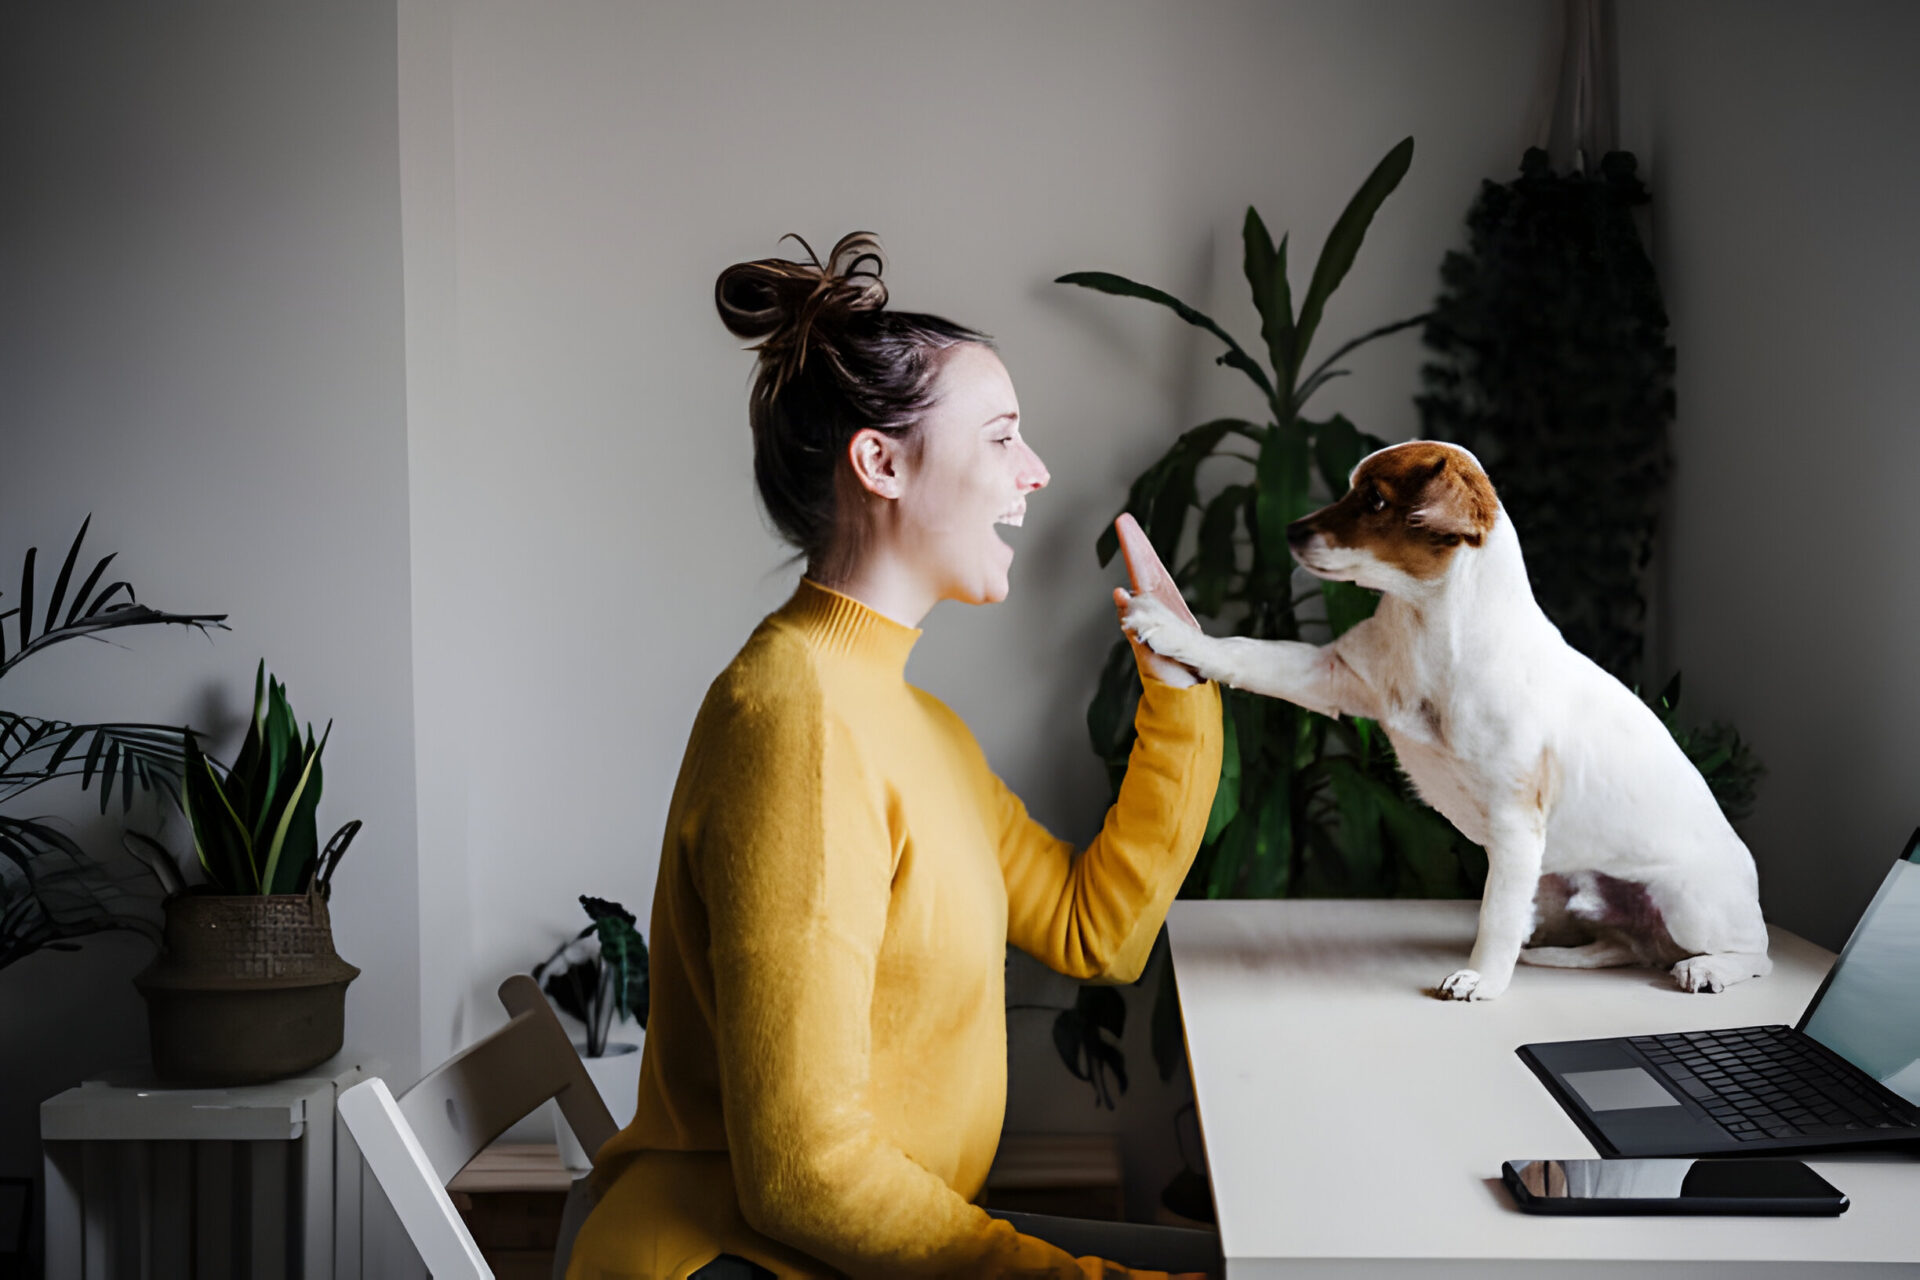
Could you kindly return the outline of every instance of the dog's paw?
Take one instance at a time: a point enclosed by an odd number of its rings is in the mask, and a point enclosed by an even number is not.
[[[1461,969],[1447,976],[1438,986],[1435,993],[1441,999],[1460,1001],[1482,1001],[1494,999],[1504,991],[1506,983],[1496,983],[1475,969]]]
[[[1753,966],[1745,962],[1745,958],[1707,954],[1690,957],[1675,964],[1669,971],[1675,982],[1684,991],[1695,993],[1718,993],[1733,984],[1754,976]]]
[[[1135,593],[1128,598],[1122,617],[1122,625],[1130,636],[1157,654],[1179,661],[1190,657],[1190,641],[1199,633],[1165,605],[1143,593]]]

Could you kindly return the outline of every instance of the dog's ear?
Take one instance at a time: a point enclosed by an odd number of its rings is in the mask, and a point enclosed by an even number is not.
[[[1480,469],[1465,458],[1442,456],[1427,469],[1416,508],[1409,516],[1409,524],[1441,534],[1455,536],[1477,546],[1496,521],[1498,503],[1490,483]]]

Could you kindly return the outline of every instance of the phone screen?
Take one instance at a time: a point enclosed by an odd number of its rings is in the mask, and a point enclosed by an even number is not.
[[[1805,1165],[1796,1160],[1582,1159],[1566,1160],[1512,1161],[1511,1166],[1521,1185],[1538,1200],[1602,1200],[1777,1199],[1830,1200],[1842,1194]]]

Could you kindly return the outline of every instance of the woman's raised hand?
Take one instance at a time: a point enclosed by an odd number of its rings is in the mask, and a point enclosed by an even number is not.
[[[1126,561],[1134,593],[1152,596],[1190,625],[1198,625],[1173,579],[1159,558],[1149,539],[1130,513],[1122,513],[1116,520],[1115,525],[1121,549]],[[1172,687],[1187,687],[1200,683],[1200,678],[1186,666],[1153,652],[1128,636],[1143,677],[1149,676]],[[1114,595],[1117,610],[1124,616],[1127,593],[1116,587]]]

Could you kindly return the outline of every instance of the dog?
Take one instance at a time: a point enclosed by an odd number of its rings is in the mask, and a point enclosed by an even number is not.
[[[1122,624],[1141,643],[1213,680],[1333,716],[1367,717],[1382,725],[1418,794],[1487,852],[1489,868],[1469,965],[1443,978],[1435,994],[1452,1000],[1490,1000],[1507,990],[1517,961],[1572,969],[1641,964],[1666,968],[1686,992],[1712,992],[1771,971],[1754,862],[1695,768],[1650,709],[1620,682],[1566,643],[1533,598],[1517,534],[1477,458],[1459,445],[1419,440],[1379,450],[1359,462],[1342,499],[1287,526],[1287,542],[1298,563],[1317,576],[1381,591],[1377,612],[1328,645],[1207,636],[1144,595],[1127,600]]]

